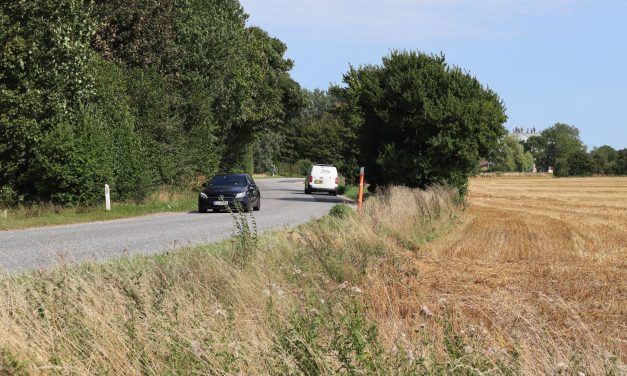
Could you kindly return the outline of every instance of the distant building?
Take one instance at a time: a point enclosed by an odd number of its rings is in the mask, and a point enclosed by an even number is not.
[[[535,127],[531,128],[515,127],[511,133],[510,134],[514,136],[520,141],[526,142],[530,137],[539,136],[540,136],[540,132],[537,131]]]

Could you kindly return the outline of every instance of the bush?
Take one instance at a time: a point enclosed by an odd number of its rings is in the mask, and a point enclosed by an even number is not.
[[[340,218],[345,218],[353,214],[354,214],[354,209],[351,207],[345,204],[335,204],[330,210],[329,214],[332,216]]]
[[[307,175],[313,164],[310,160],[306,159],[301,159],[296,162],[296,167],[299,174],[303,176]]]
[[[433,184],[445,183],[465,193],[468,177],[472,174],[480,157],[488,155],[506,131],[503,125],[506,119],[504,106],[497,94],[481,85],[478,80],[459,68],[447,66],[444,57],[415,52],[396,51],[384,58],[382,66],[367,66],[351,70],[343,77],[347,86],[343,91],[344,103],[343,110],[348,113],[347,118],[359,119],[356,132],[360,157],[365,165],[370,188],[395,184],[423,188]]]

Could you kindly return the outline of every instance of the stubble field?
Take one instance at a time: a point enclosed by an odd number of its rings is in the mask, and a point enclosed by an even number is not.
[[[488,330],[493,344],[517,344],[520,350],[524,373],[555,371],[576,374],[577,367],[602,372],[601,362],[624,362],[627,351],[627,177],[603,177],[558,179],[546,177],[495,177],[471,179],[467,209],[458,228],[433,242],[427,244],[417,265],[422,272],[418,294],[433,304],[439,300],[453,306],[460,320]]]

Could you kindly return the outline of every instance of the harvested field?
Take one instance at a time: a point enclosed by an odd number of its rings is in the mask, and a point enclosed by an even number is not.
[[[570,373],[576,370],[579,364],[590,370],[603,373],[602,363],[610,361],[625,362],[627,355],[627,177],[564,178],[534,177],[495,177],[471,179],[468,200],[469,205],[459,227],[421,249],[422,256],[415,265],[422,273],[415,292],[431,305],[444,298],[462,323],[488,329],[493,343],[519,344],[524,373],[530,374],[560,371],[561,367],[568,367]]]

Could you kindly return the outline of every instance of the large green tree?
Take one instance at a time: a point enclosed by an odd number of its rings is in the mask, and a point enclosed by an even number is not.
[[[222,166],[223,170],[253,172],[254,144],[256,133],[279,132],[298,112],[302,103],[299,85],[288,75],[293,66],[293,61],[284,57],[287,47],[283,42],[270,36],[264,31],[257,27],[246,28],[245,39],[246,47],[245,66],[242,72],[244,95],[241,99],[241,114],[227,133],[228,138],[225,143],[227,147]]]
[[[76,136],[80,107],[92,90],[88,69],[90,53],[89,44],[93,29],[89,13],[82,0],[44,0],[40,1],[3,1],[0,5],[0,138],[0,186],[18,192],[30,201],[84,202],[92,200],[95,194],[95,187],[105,181],[93,167],[93,161],[86,159],[84,151]]]
[[[66,0],[55,1],[24,0],[0,3],[0,168],[0,200],[22,198],[27,201],[52,201],[62,203],[89,203],[101,198],[103,183],[109,183],[116,199],[141,199],[153,186],[193,183],[199,175],[209,175],[220,170],[244,170],[252,173],[253,140],[276,134],[298,113],[302,95],[298,84],[288,75],[293,63],[284,57],[286,45],[259,28],[246,26],[247,17],[238,0],[102,0],[88,1]]]
[[[366,167],[368,180],[372,186],[395,184],[422,187],[437,183],[445,183],[458,188],[463,192],[466,188],[468,176],[472,174],[479,158],[490,154],[506,131],[503,125],[506,119],[504,106],[496,94],[460,68],[448,66],[444,57],[416,52],[397,51],[384,58],[382,66],[366,66],[350,70],[344,77],[345,85],[344,94],[347,117],[358,123],[358,128],[355,133],[358,137],[359,159]]]
[[[578,151],[585,151],[585,147],[579,137],[579,130],[574,126],[557,122],[555,125],[546,129],[541,132],[540,136],[529,138],[526,144],[527,150],[531,152],[539,169],[545,171],[550,167],[564,166],[564,162],[569,156]],[[562,160],[562,164],[557,162]]]

